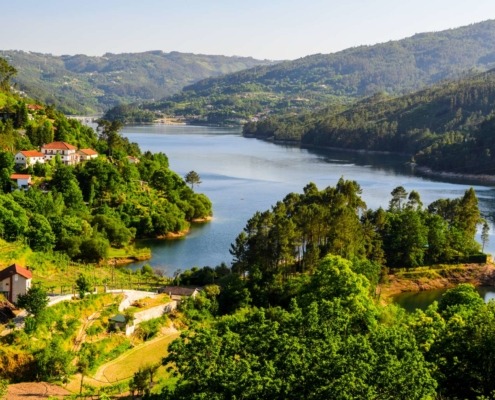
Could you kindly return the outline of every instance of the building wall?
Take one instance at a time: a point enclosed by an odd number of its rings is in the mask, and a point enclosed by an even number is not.
[[[17,274],[15,274],[12,279],[13,283],[12,302],[16,303],[17,301],[17,297],[21,294],[26,294],[27,291],[31,285],[31,279],[26,279],[23,277]]]
[[[27,279],[15,273],[12,277],[12,298],[8,300],[14,303],[17,302],[17,299],[20,294],[26,294],[27,290],[31,287],[31,279]],[[11,288],[10,287],[10,277],[0,282],[0,292],[10,292]]]

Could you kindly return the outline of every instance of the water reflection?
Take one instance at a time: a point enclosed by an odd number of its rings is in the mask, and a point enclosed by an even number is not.
[[[424,310],[435,301],[440,300],[441,296],[449,289],[435,289],[416,292],[405,292],[393,297],[394,303],[398,304],[409,312],[412,312],[418,309]],[[495,287],[477,287],[476,289],[485,302],[495,299]]]

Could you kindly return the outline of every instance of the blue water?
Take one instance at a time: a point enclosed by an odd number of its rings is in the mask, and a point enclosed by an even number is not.
[[[391,191],[401,184],[408,191],[415,190],[420,193],[422,201],[426,205],[439,198],[451,198],[463,196],[465,190],[473,186],[478,195],[482,212],[491,219],[495,212],[495,191],[493,187],[473,185],[468,182],[447,182],[419,176],[406,163],[407,159],[388,155],[372,155],[335,151],[317,151],[284,146],[258,140],[242,138],[239,129],[171,125],[126,126],[122,133],[132,141],[138,143],[143,151],[164,152],[168,156],[171,169],[183,176],[192,169],[200,174],[203,183],[194,189],[205,194],[213,201],[214,219],[209,223],[194,227],[186,238],[173,241],[147,241],[143,244],[152,248],[153,256],[149,264],[164,271],[169,276],[179,269],[183,270],[196,266],[216,266],[222,262],[231,263],[229,248],[248,220],[257,211],[264,211],[291,192],[301,192],[307,183],[314,182],[321,189],[327,186],[334,186],[340,177],[358,182],[363,190],[362,197],[370,208],[388,207]],[[493,238],[487,248],[491,253],[495,249],[495,244]]]

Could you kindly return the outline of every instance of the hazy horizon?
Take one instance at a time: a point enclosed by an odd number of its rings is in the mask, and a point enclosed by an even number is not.
[[[74,3],[57,0],[42,2],[28,0],[18,3],[11,2],[2,6],[2,21],[0,28],[2,50],[19,50],[58,55],[84,54],[90,56],[101,56],[106,53],[135,53],[158,50],[168,53],[174,51],[186,53],[248,57],[275,60],[290,60],[318,53],[333,53],[347,48],[403,39],[418,33],[446,30],[495,18],[495,1],[480,0],[473,4],[456,0],[419,0],[411,4],[387,0],[368,1],[364,0],[350,0],[345,3],[332,0],[275,0],[268,2],[253,0],[248,3],[232,0],[216,0],[210,1],[188,0],[181,2],[150,0],[139,2],[124,0],[87,1]]]

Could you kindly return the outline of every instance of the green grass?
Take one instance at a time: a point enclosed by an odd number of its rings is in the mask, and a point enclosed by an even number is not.
[[[151,252],[150,248],[139,248],[133,245],[130,245],[120,249],[114,248],[110,248],[108,255],[109,258],[136,258],[142,260],[149,259],[151,256]]]
[[[118,380],[128,379],[132,378],[133,374],[141,367],[151,364],[159,364],[168,353],[167,350],[169,344],[179,336],[179,332],[159,337],[143,344],[139,345],[112,361],[99,368],[94,378],[100,380],[107,380],[110,382],[114,382]],[[164,368],[161,368],[156,375],[157,379],[163,378],[167,378],[168,374]]]

